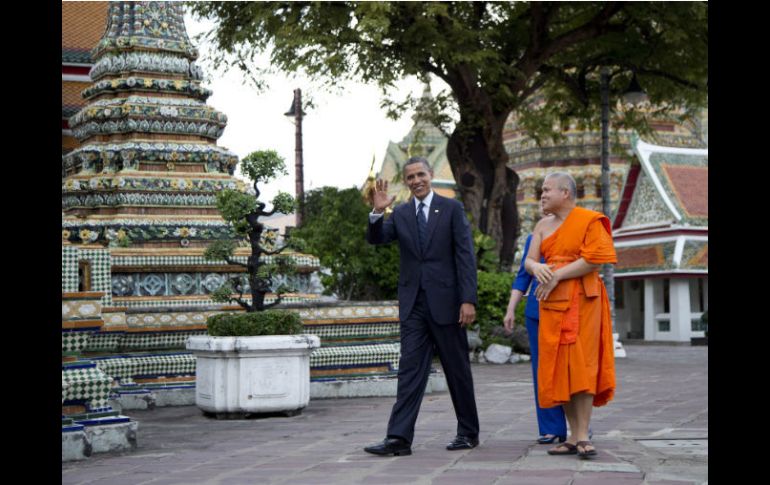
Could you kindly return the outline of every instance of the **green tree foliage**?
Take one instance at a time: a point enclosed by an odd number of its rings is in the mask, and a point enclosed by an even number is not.
[[[251,247],[251,255],[245,263],[235,260],[233,256],[238,241],[218,241],[211,244],[204,253],[205,259],[213,261],[225,260],[228,264],[245,267],[247,276],[234,276],[210,295],[214,302],[235,302],[248,312],[256,312],[280,304],[283,294],[291,290],[283,285],[277,291],[277,299],[269,305],[264,304],[265,295],[270,291],[273,274],[290,274],[294,269],[290,259],[279,254],[288,247],[272,248],[263,239],[264,225],[258,221],[260,217],[269,216],[277,212],[290,213],[294,208],[294,200],[289,194],[279,193],[273,200],[273,210],[265,211],[266,204],[259,201],[260,192],[258,186],[259,182],[268,182],[280,174],[286,174],[285,161],[273,150],[252,152],[241,160],[241,171],[252,179],[254,194],[227,189],[217,194],[217,207],[225,221],[231,224],[237,235],[242,236]],[[251,303],[242,297],[248,286],[251,297]],[[268,265],[262,256],[273,256],[273,261]]]
[[[494,250],[496,246],[496,241],[476,228],[473,228],[472,235],[473,235],[474,247],[476,251],[476,265],[479,270],[489,272],[494,272],[497,270],[499,263],[499,258],[497,254]]]
[[[507,166],[509,159],[502,141],[505,124],[511,112],[518,113],[520,125],[537,140],[558,139],[563,125],[578,119],[586,126],[599,127],[599,72],[609,67],[611,100],[619,97],[635,72],[655,107],[650,117],[681,108],[705,106],[707,98],[708,62],[708,2],[195,2],[190,5],[195,14],[218,21],[209,37],[218,48],[215,62],[240,67],[261,84],[261,68],[256,60],[264,51],[269,53],[269,69],[303,73],[331,88],[348,79],[379,84],[386,96],[383,106],[395,117],[418,101],[399,102],[388,96],[395,82],[406,76],[438,76],[451,88],[435,97],[431,120],[446,127],[453,110],[456,119],[446,152],[466,207],[472,214],[475,226],[498,242],[501,267],[511,269],[518,230],[516,195],[519,176]],[[644,128],[646,120],[631,108],[614,124]]]
[[[396,298],[399,266],[399,250],[396,244],[377,246],[370,245],[365,241],[366,223],[371,208],[364,203],[360,192],[355,188],[341,190],[333,187],[323,187],[305,193],[305,217],[302,227],[293,231],[292,238],[301,238],[304,250],[318,256],[322,266],[329,269],[330,274],[321,277],[327,293],[336,293],[340,299],[353,300],[379,300]]]

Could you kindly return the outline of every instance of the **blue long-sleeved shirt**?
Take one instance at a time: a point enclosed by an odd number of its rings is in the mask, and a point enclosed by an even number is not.
[[[524,251],[519,270],[515,279],[512,285],[512,290],[517,289],[523,293],[527,293],[527,288],[532,285],[527,301],[525,309],[525,316],[539,321],[539,304],[535,296],[535,291],[538,284],[537,280],[525,270],[525,262],[529,249],[532,238],[532,233],[526,239]],[[544,258],[541,257],[540,263],[544,263]]]

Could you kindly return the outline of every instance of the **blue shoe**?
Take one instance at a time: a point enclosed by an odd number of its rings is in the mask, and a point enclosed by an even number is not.
[[[550,435],[543,435],[538,438],[537,442],[540,444],[551,444],[555,443],[558,438],[558,443],[562,443],[566,441],[566,437],[564,436]]]

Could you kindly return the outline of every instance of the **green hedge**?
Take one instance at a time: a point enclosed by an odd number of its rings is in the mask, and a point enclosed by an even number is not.
[[[504,272],[492,272],[478,271],[478,302],[476,312],[476,316],[479,328],[479,335],[485,348],[492,343],[510,345],[510,341],[503,338],[491,335],[493,328],[502,326],[511,291],[511,286],[516,274]],[[523,306],[519,305],[517,309],[517,324],[523,324]]]
[[[284,310],[268,310],[260,312],[219,314],[210,316],[207,321],[208,334],[212,336],[251,336],[274,335],[288,335],[299,334],[303,332],[303,326],[298,313]]]

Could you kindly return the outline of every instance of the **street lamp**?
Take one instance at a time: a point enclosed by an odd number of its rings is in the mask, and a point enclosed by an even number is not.
[[[303,166],[302,133],[302,118],[304,114],[301,108],[301,91],[299,88],[294,90],[294,97],[289,111],[283,115],[294,118],[295,126],[295,191],[297,202],[297,208],[295,216],[295,223],[297,228],[301,226],[304,214],[304,199]]]
[[[610,185],[609,140],[609,69],[605,67],[601,69],[600,78],[601,102],[601,176],[602,198],[602,212],[612,221]],[[614,266],[606,263],[603,268],[603,277],[610,301],[612,332],[615,333],[615,322],[616,318],[615,305]],[[634,72],[631,83],[622,96],[625,101],[635,105],[647,99],[647,95],[642,89]]]
[[[627,103],[635,105],[642,103],[648,99],[647,95],[639,83],[635,71],[633,76],[628,88],[626,90],[622,95],[623,100]]]

